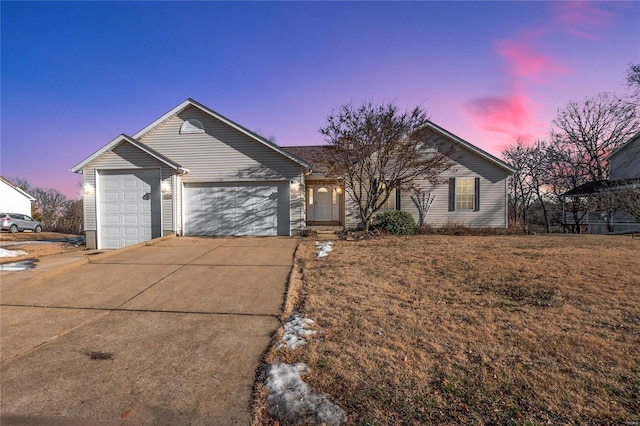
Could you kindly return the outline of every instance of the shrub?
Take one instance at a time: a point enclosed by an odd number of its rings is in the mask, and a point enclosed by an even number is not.
[[[414,218],[410,213],[402,211],[387,211],[376,216],[374,220],[374,227],[381,229],[388,234],[403,235],[407,235],[414,234],[416,230],[416,226]]]

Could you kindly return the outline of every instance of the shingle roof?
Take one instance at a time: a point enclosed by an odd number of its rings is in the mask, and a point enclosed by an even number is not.
[[[640,178],[636,178],[632,179],[608,180],[590,181],[562,194],[561,197],[574,196],[583,196],[588,195],[609,189],[613,189],[629,185],[640,184]]]
[[[284,146],[280,148],[311,165],[313,173],[324,173],[328,170],[320,163],[325,152],[333,147],[329,145],[320,146],[316,145],[314,146]]]

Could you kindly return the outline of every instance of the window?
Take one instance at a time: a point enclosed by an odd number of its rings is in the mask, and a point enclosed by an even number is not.
[[[309,205],[313,205],[314,203],[314,189],[315,188],[312,187],[308,188],[308,203]]]
[[[468,210],[479,211],[480,207],[480,178],[449,178],[449,211],[462,210]]]
[[[205,132],[204,127],[201,121],[196,119],[187,119],[180,128],[180,134],[199,134]]]
[[[381,207],[381,209],[394,210],[397,208],[396,197],[396,190],[392,189],[390,193],[389,197],[386,201]]]
[[[474,178],[459,178],[456,180],[455,191],[455,209],[461,209],[472,210],[474,206],[473,204],[474,198]]]

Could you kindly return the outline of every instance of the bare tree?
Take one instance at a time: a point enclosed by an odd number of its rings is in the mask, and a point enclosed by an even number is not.
[[[23,190],[29,194],[32,189],[32,188],[30,184],[26,179],[20,178],[15,178],[10,180],[15,186]]]
[[[55,189],[49,189],[45,190],[40,188],[33,188],[31,194],[36,200],[33,204],[34,217],[41,221],[45,230],[52,231],[56,230],[60,219],[62,217],[67,200],[65,195]]]
[[[56,231],[80,235],[83,231],[83,205],[82,199],[74,200],[67,199],[66,196],[56,189],[45,189],[34,187],[25,179],[19,178],[15,178],[11,182],[19,188],[24,190],[34,197],[36,201],[32,203],[32,211],[31,215],[36,219],[42,222],[44,229],[48,231]]]
[[[327,125],[320,129],[330,147],[327,151],[323,161],[328,176],[342,180],[346,193],[357,203],[360,217],[364,226],[364,231],[368,231],[373,218],[395,190],[408,191],[418,194],[420,189],[416,182],[417,179],[425,179],[433,183],[440,182],[441,173],[453,166],[448,156],[450,149],[436,140],[431,130],[427,125],[428,119],[425,112],[418,107],[409,112],[400,113],[394,104],[375,106],[368,101],[357,107],[350,104],[342,106],[337,112],[332,112],[327,119]]]
[[[638,221],[640,222],[640,188],[636,187],[637,188],[626,188],[616,192],[617,199],[616,201],[618,209],[627,213],[634,217]]]
[[[67,200],[64,206],[62,214],[58,222],[57,230],[61,232],[78,235],[83,233],[83,201],[81,198],[76,200]]]
[[[435,195],[430,195],[432,194],[422,191],[419,194],[411,195],[411,198],[415,205],[418,211],[419,217],[418,226],[421,227],[425,225],[426,221],[426,217],[431,206],[435,198]]]
[[[627,73],[627,83],[629,87],[633,90],[637,98],[640,98],[640,64],[630,64]]]
[[[608,165],[607,158],[610,153],[624,143],[640,129],[640,119],[636,105],[609,93],[601,93],[595,97],[587,98],[580,103],[573,101],[559,111],[553,122],[554,127],[551,133],[552,141],[547,150],[547,156],[549,160],[549,182],[554,193],[558,196],[587,182],[605,180],[608,176]],[[577,228],[585,216],[587,207],[580,198],[574,197],[567,203]]]
[[[531,148],[525,145],[523,141],[519,139],[513,144],[502,151],[502,158],[517,170],[511,178],[509,182],[509,208],[510,218],[513,224],[517,227],[526,230],[528,226],[527,216],[527,212],[532,203],[535,199],[535,191],[533,187],[530,170],[531,158]]]
[[[635,105],[629,103],[610,93],[601,93],[595,97],[586,99],[581,103],[572,101],[563,110],[559,110],[557,116],[553,122],[554,127],[552,134],[553,147],[561,160],[569,162],[573,167],[574,181],[579,184],[589,181],[603,180],[607,178],[608,170],[607,156],[614,150],[623,144],[640,129],[640,119]]]
[[[538,141],[531,145],[527,145],[523,141],[519,141],[502,151],[502,158],[518,170],[510,180],[509,209],[512,221],[527,230],[530,223],[528,214],[533,204],[537,202],[542,209],[545,231],[549,233],[548,195],[546,189],[549,173],[547,151],[548,145],[543,141]]]

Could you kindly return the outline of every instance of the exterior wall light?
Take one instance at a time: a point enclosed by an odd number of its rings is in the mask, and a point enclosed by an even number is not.
[[[85,183],[83,187],[83,191],[85,195],[91,195],[95,193],[95,189],[93,185],[89,183]]]

